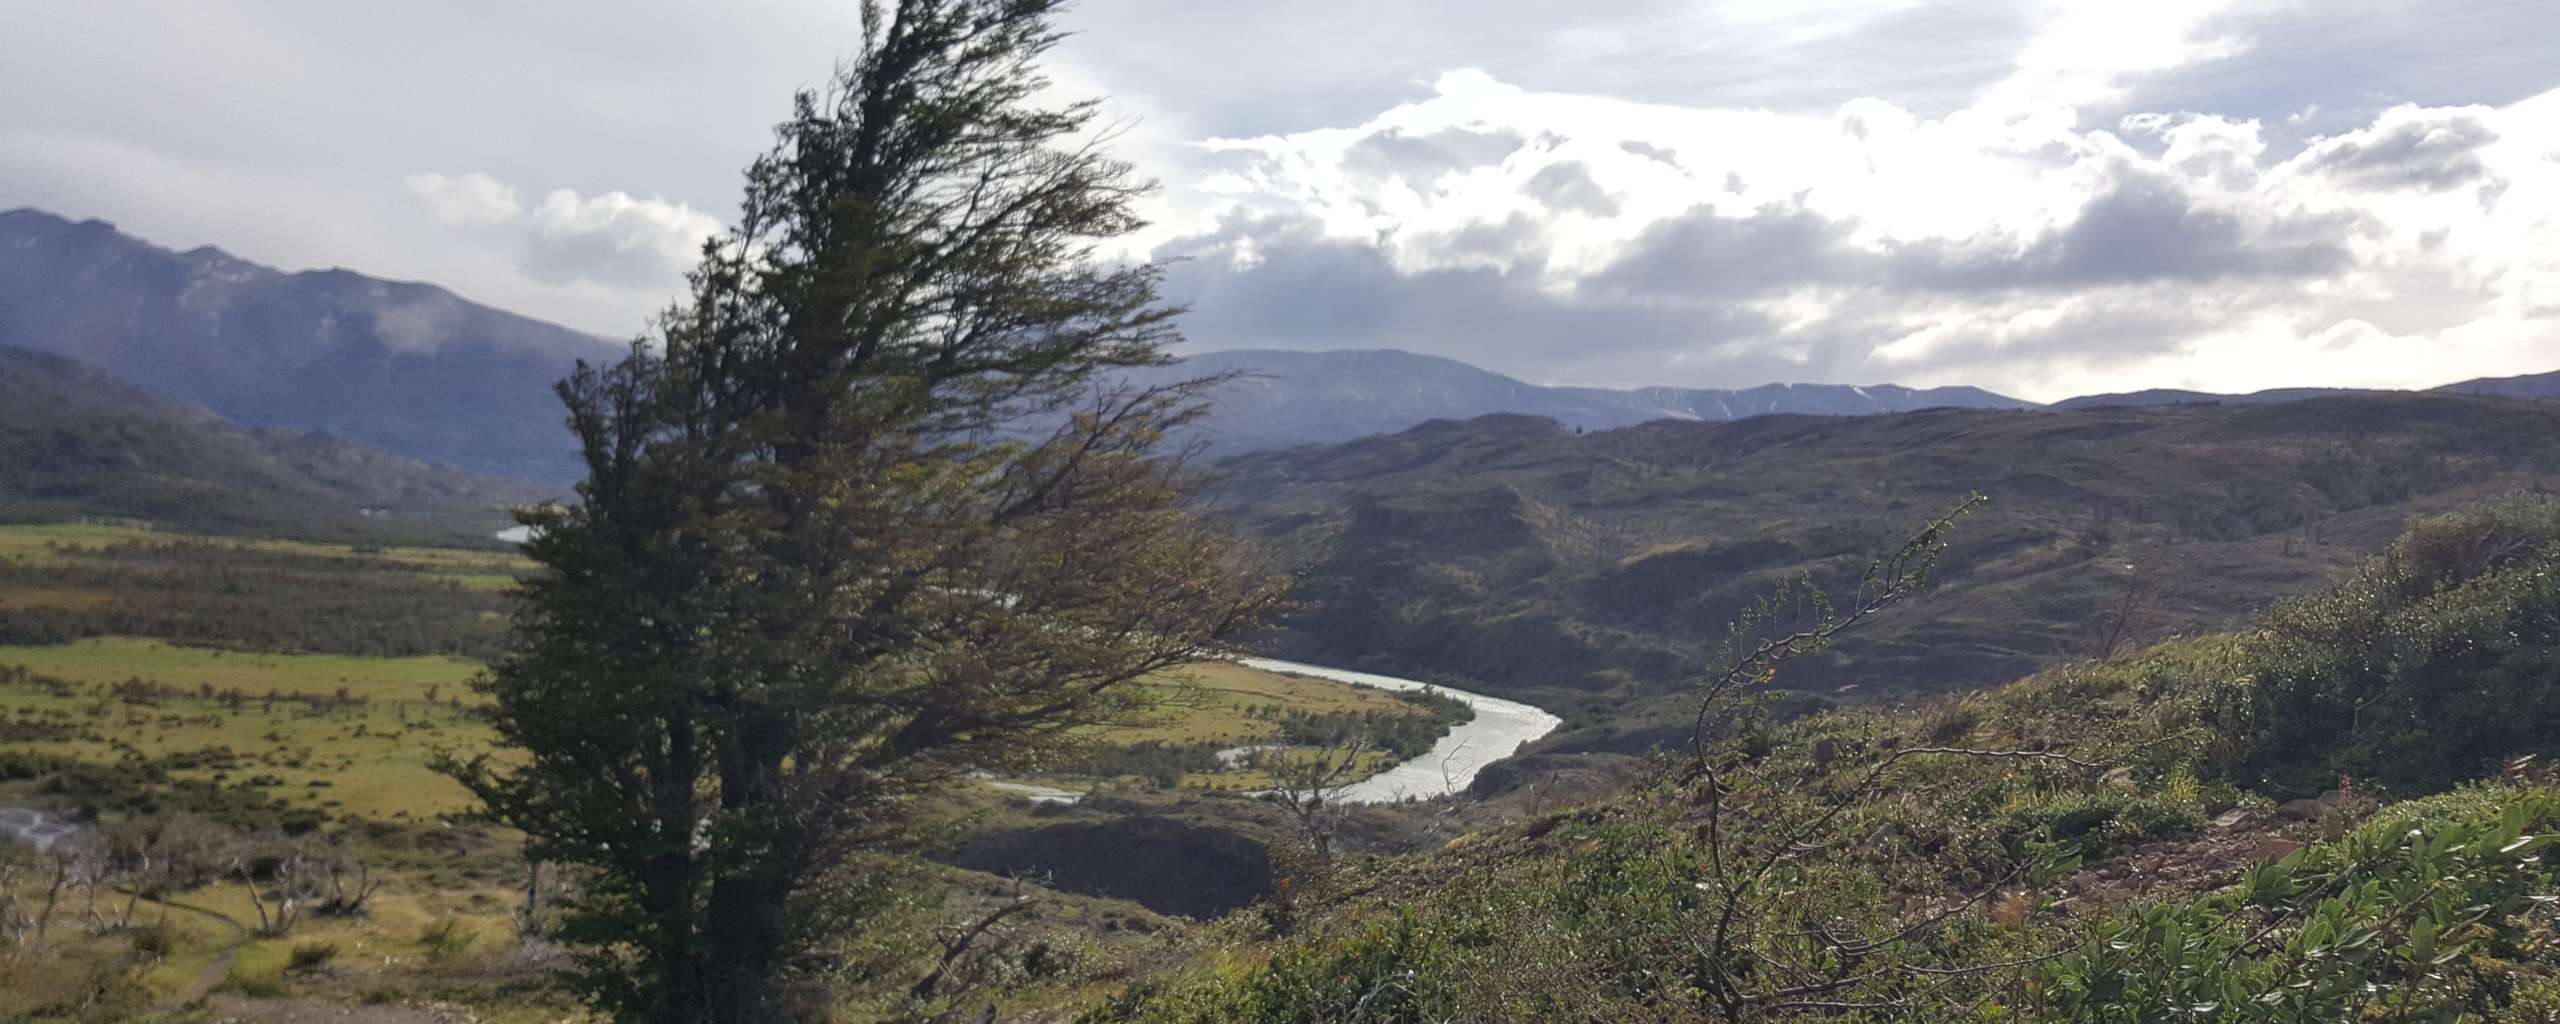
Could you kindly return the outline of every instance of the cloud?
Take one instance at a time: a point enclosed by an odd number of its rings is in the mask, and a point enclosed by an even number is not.
[[[2307,172],[2325,175],[2349,187],[2378,190],[2409,189],[2431,192],[2445,191],[2482,181],[2489,173],[2478,152],[2499,138],[2486,122],[2484,108],[2426,109],[2405,105],[2388,109],[2369,127],[2317,142],[2302,155],[2299,166]]]
[[[1547,165],[1529,178],[1525,192],[1552,209],[1580,212],[1599,217],[1615,217],[1620,211],[1619,202],[1592,179],[1588,167],[1577,161],[1566,161]]]
[[[424,171],[403,177],[403,185],[437,226],[466,232],[463,236],[512,248],[516,267],[528,280],[544,286],[628,290],[669,294],[682,285],[682,275],[698,261],[701,243],[724,228],[719,221],[682,203],[612,191],[586,197],[566,187],[550,190],[529,210],[519,199],[520,189],[489,174],[475,171],[456,175]]]
[[[1926,243],[1898,251],[1893,279],[1924,287],[1964,289],[2065,288],[2154,283],[2195,283],[2247,277],[2314,277],[2338,272],[2348,264],[2346,242],[2353,225],[2342,217],[2254,225],[2244,211],[2205,204],[2169,178],[2135,172],[2090,199],[2069,223],[2015,250],[1994,239],[1956,248]]]
[[[696,262],[701,244],[723,228],[717,219],[679,203],[634,197],[619,191],[583,198],[570,189],[554,189],[527,218],[531,231],[523,267],[533,279],[553,283],[585,281],[617,285],[660,283],[676,278]]]
[[[2147,386],[2254,388],[2281,383],[2432,384],[2459,376],[2552,368],[2560,326],[2537,321],[2560,295],[2560,267],[2547,255],[2560,221],[2560,139],[2543,126],[2560,93],[2508,108],[2396,108],[2286,157],[2260,121],[2189,112],[2137,112],[2093,124],[1992,90],[1984,104],[1930,118],[1873,97],[1806,114],[1668,106],[1526,89],[1475,71],[1442,76],[1429,97],[1395,105],[1348,126],[1207,143],[1222,184],[1205,220],[1160,242],[1155,255],[1182,259],[1168,290],[1195,307],[1187,328],[1197,347],[1399,347],[1448,355],[1547,383],[1739,386],[1778,380],[1978,384],[2043,398]],[[2202,28],[2158,37],[2167,59],[2219,60],[2235,42]],[[2103,76],[2072,80],[2088,96],[2116,95]],[[2376,201],[2375,188],[2411,191],[2407,200]]]
[[[475,172],[454,176],[433,172],[419,172],[402,178],[403,187],[426,204],[435,220],[448,225],[484,225],[505,223],[516,219],[523,211],[515,188],[483,173]]]
[[[1982,385],[2048,398],[2078,390],[2441,379],[2553,369],[2560,338],[2560,75],[2548,60],[2549,4],[2518,0],[2082,3],[2004,0],[1960,4],[1486,0],[1460,5],[1311,0],[1285,5],[1119,0],[1073,6],[1051,63],[1062,96],[1100,95],[1129,129],[1112,148],[1167,185],[1146,209],[1156,226],[1122,252],[1194,255],[1169,280],[1197,347],[1396,345],[1555,383],[1751,385],[1777,379]],[[101,218],[178,248],[213,242],[257,261],[438,281],[481,300],[606,334],[628,335],[684,287],[681,276],[795,89],[819,83],[857,41],[859,13],[843,3],[785,0],[740,11],[658,0],[564,0],[491,15],[500,5],[246,5],[175,13],[134,0],[25,6],[0,51],[0,93],[48,97],[0,109],[0,201]]]
[[[1395,127],[1362,136],[1344,152],[1345,169],[1385,177],[1396,177],[1415,187],[1428,186],[1446,174],[1499,163],[1527,142],[1524,137],[1506,132],[1453,127],[1425,135],[1409,135]]]
[[[1771,206],[1728,218],[1710,206],[1702,206],[1649,224],[1609,266],[1580,283],[1585,290],[1640,299],[1693,301],[1747,297],[1771,291],[1833,284],[1855,271],[1860,256],[1848,244],[1853,228],[1799,207]]]

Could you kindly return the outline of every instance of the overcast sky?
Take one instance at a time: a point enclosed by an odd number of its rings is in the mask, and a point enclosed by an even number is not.
[[[1450,356],[1544,384],[1739,386],[1778,381],[1979,385],[2034,399],[2143,387],[2408,386],[2560,368],[2560,9],[2552,0],[1896,4],[1555,0],[1087,0],[1052,68],[1061,93],[1100,95],[1132,126],[1120,149],[1166,183],[1138,252],[1172,260],[1193,347],[1400,348]],[[209,243],[282,268],[336,267],[443,284],[477,300],[612,336],[632,336],[676,294],[695,246],[734,214],[739,169],[766,144],[794,89],[819,83],[859,39],[853,2],[250,3],[0,0],[0,204],[102,219],[174,249]]]

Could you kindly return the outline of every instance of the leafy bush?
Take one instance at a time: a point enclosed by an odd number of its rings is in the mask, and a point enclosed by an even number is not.
[[[2243,682],[2220,690],[2205,708],[2205,725],[2229,742],[2218,767],[2242,784],[2293,796],[2318,791],[2343,776],[2416,791],[2434,791],[2486,774],[2508,756],[2560,750],[2560,499],[2518,497],[2459,514],[2420,520],[2384,554],[2346,581],[2319,594],[2282,604],[2264,618],[2248,640]]]
[[[308,972],[323,968],[335,961],[341,951],[337,945],[329,942],[314,941],[295,944],[290,951],[286,969],[291,972]]]
[[[417,941],[426,959],[432,962],[440,963],[456,959],[472,945],[475,937],[458,918],[445,918],[422,928]]]
[[[141,1016],[150,994],[142,984],[137,964],[131,957],[80,950],[58,950],[40,956],[17,952],[0,957],[0,1021],[61,1021],[81,1024],[131,1021]]]
[[[2151,789],[1999,787],[2002,834],[2017,848],[2033,842],[2068,843],[2086,857],[2101,857],[2116,847],[2145,839],[2192,832],[2203,826],[2203,804],[2195,789],[2177,792],[2174,785]]]
[[[2468,792],[2442,804],[2405,807],[2335,843],[2309,847],[2253,871],[2236,887],[2204,898],[2139,907],[2045,969],[2038,989],[2037,1018],[2108,1024],[2200,1019],[2312,1024],[2368,1019],[2447,1020],[2504,1003],[2512,990],[2497,981],[2537,929],[2546,948],[2556,875],[2542,853],[2560,839],[2560,794],[2545,789]]]
[[[165,920],[133,925],[127,932],[131,951],[138,957],[152,961],[165,959],[177,950],[180,940],[179,930]]]

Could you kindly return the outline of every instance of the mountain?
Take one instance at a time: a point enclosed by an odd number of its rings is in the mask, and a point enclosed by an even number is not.
[[[1535,385],[1449,359],[1394,350],[1338,351],[1229,350],[1192,355],[1176,365],[1130,375],[1138,383],[1161,383],[1204,374],[1236,374],[1238,379],[1216,391],[1216,413],[1204,429],[1204,439],[1214,451],[1229,453],[1300,444],[1338,442],[1372,434],[1402,430],[1434,419],[1466,419],[1494,413],[1511,413],[1550,418],[1569,428],[1605,430],[1662,419],[1723,421],[1768,414],[1868,415],[1938,407],[2029,409],[2033,404],[1973,388],[1910,389],[1898,386],[1772,385],[1736,390],[1653,387],[1629,390]]]
[[[2094,655],[2128,593],[2139,595],[2127,640],[2219,626],[2279,595],[2308,589],[2376,549],[2413,516],[2560,477],[2560,403],[2436,395],[2336,395],[2280,404],[2125,407],[2029,412],[1942,410],[1873,417],[1766,416],[1728,423],[1666,421],[1579,436],[1547,420],[1510,414],[1439,423],[1337,445],[1261,452],[1224,461],[1220,500],[1241,527],[1302,576],[1298,610],[1272,641],[1272,653],[1307,661],[1451,681],[1594,715],[1675,690],[1712,658],[1724,624],[1781,581],[1807,571],[1836,590],[1854,588],[1859,570],[1912,528],[1977,490],[1993,501],[1960,527],[1928,615],[1895,615],[1832,654],[1796,667],[1790,685],[1892,692],[1987,684],[2024,675],[2056,660]]]
[[[109,224],[20,209],[0,214],[0,343],[72,356],[137,385],[194,402],[238,423],[325,431],[373,443],[418,459],[534,479],[569,480],[581,473],[550,387],[577,359],[615,359],[620,344],[469,302],[433,285],[380,280],[345,270],[282,272],[206,247],[176,253],[121,233]],[[1932,407],[2025,408],[2028,404],[1976,389],[1775,385],[1735,391],[1660,387],[1631,390],[1537,386],[1451,360],[1396,351],[1318,352],[1241,350],[1198,354],[1173,367],[1132,375],[1146,383],[1206,373],[1248,373],[1226,389],[1204,439],[1219,453],[1344,440],[1441,419],[1509,412],[1549,417],[1571,428],[1606,429],[1661,419],[1724,420],[1771,413],[1870,414]]]
[[[2269,404],[2341,395],[2397,393],[2352,389],[2312,388],[2278,388],[2243,394],[2216,393],[2177,389],[2149,389],[2135,392],[2107,393],[2073,397],[2054,403],[2052,409],[2077,409],[2171,405],[2214,405]]]
[[[102,371],[56,355],[0,345],[0,518],[39,519],[76,515],[126,516],[195,529],[383,536],[480,536],[507,523],[506,508],[550,495],[530,484],[439,467],[330,435],[279,428],[243,429],[203,409],[131,386]]]
[[[550,387],[577,359],[610,360],[622,352],[615,342],[468,302],[433,285],[386,281],[343,270],[284,273],[205,247],[177,253],[120,233],[112,225],[23,209],[0,213],[0,343],[71,356],[146,388],[194,402],[240,424],[318,430],[358,439],[422,460],[532,479],[564,481],[582,474]],[[1775,384],[1737,390],[1664,387],[1617,389],[1536,385],[1449,359],[1394,350],[1335,351],[1230,350],[1194,354],[1175,365],[1128,374],[1135,383],[1162,383],[1204,374],[1236,374],[1195,438],[1216,456],[1349,439],[1500,413],[1543,417],[1574,430],[1606,430],[1662,420],[1721,422],[1766,415],[1864,416],[1940,408],[2023,410],[2038,405],[1975,388]],[[2059,408],[2180,404],[2256,404],[2348,393],[2307,387],[2236,396],[2165,390],[2071,398]],[[2560,374],[2450,385],[2438,391],[2560,397]]]
[[[428,461],[537,479],[570,480],[580,473],[551,385],[578,359],[614,359],[620,347],[603,339],[471,303],[432,285],[386,281],[343,270],[285,273],[206,247],[176,253],[133,238],[98,220],[75,222],[32,209],[0,212],[0,344],[71,356],[141,387],[196,403],[243,425],[290,427],[345,435]]]
[[[2188,404],[2267,404],[2341,395],[2408,393],[2359,389],[2299,387],[2271,389],[2245,394],[2231,394],[2172,389],[2161,389],[2081,396],[2054,403],[2053,408],[2061,409]],[[2560,398],[2560,372],[2535,375],[2475,379],[2428,389],[2426,393],[2531,398]]]
[[[2560,398],[2560,371],[2544,374],[2496,378],[2480,378],[2433,389],[2438,392],[2451,394],[2537,398]]]

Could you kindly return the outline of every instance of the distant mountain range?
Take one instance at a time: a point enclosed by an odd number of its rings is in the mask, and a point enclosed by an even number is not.
[[[0,345],[0,518],[37,520],[100,515],[128,517],[195,529],[423,539],[481,538],[508,522],[507,508],[554,495],[519,481],[483,476],[427,463],[333,435],[288,429],[239,427],[202,408],[144,390],[66,357]]]
[[[71,356],[140,386],[198,404],[236,423],[329,432],[431,462],[542,481],[569,481],[582,473],[551,386],[577,360],[618,359],[620,343],[472,303],[433,285],[385,281],[345,270],[281,272],[207,246],[177,253],[121,233],[111,225],[23,209],[0,213],[0,344]],[[1150,383],[1205,373],[1236,373],[1197,438],[1214,455],[1350,440],[1427,423],[1507,413],[1549,418],[1573,430],[1603,430],[1662,420],[1721,422],[1768,414],[1869,415],[1933,408],[2032,409],[2040,405],[1975,388],[1777,384],[1736,390],[1653,387],[1626,390],[1535,385],[1450,359],[1393,350],[1327,351],[1234,350],[1196,354],[1173,366],[1130,375]],[[2270,402],[2339,393],[2328,389],[2287,389],[2247,395],[2152,391],[2071,399],[2056,407]],[[2560,373],[2447,385],[2440,392],[2560,397]]]
[[[2123,406],[2188,405],[2192,404],[2233,405],[2267,404],[2343,395],[2404,393],[2389,390],[2324,388],[2278,388],[2243,394],[2227,394],[2174,389],[2155,389],[2133,392],[2080,396],[2052,404],[2052,408],[2069,409]],[[2457,395],[2535,398],[2539,399],[2560,398],[2560,372],[2499,378],[2479,378],[2427,389],[2427,393]]]
[[[1914,389],[1893,385],[1872,386],[1777,384],[1737,390],[1656,387],[1626,390],[1535,385],[1446,358],[1392,350],[1338,351],[1231,350],[1197,354],[1176,365],[1131,376],[1152,384],[1201,374],[1233,373],[1238,379],[1216,391],[1216,413],[1203,429],[1212,451],[1230,453],[1310,443],[1328,443],[1401,430],[1437,419],[1463,420],[1499,412],[1544,417],[1572,429],[1601,430],[1665,419],[1720,422],[1767,414],[1868,415],[1931,408],[2024,409],[2034,404],[1970,387]]]
[[[580,474],[552,385],[578,359],[615,359],[621,347],[604,339],[471,303],[433,285],[384,281],[343,270],[286,273],[241,260],[210,246],[176,253],[120,233],[110,225],[22,209],[0,213],[0,344],[71,356],[139,386],[201,405],[239,424],[323,430],[433,462],[536,479],[565,480]]]

